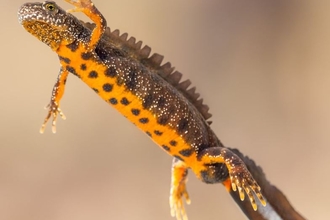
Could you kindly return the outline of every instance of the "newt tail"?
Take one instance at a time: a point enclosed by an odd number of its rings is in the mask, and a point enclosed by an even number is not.
[[[77,76],[100,96],[105,101],[112,106],[149,136],[157,145],[174,158],[172,168],[172,176],[170,196],[171,215],[179,219],[187,219],[183,203],[183,197],[189,204],[190,200],[186,189],[187,173],[190,168],[200,180],[206,183],[223,183],[228,190],[238,190],[241,201],[247,196],[254,210],[258,208],[256,198],[265,206],[266,202],[257,183],[246,167],[243,161],[229,149],[224,146],[216,136],[210,127],[208,108],[199,97],[194,88],[190,88],[190,80],[180,82],[182,74],[174,69],[169,62],[162,65],[163,56],[156,54],[150,55],[150,47],[146,46],[142,47],[142,41],[136,42],[134,37],[127,39],[127,33],[119,35],[119,31],[111,32],[104,17],[90,0],[65,0],[76,7],[69,12],[82,12],[93,21],[93,24],[83,22],[61,8],[55,2],[49,1],[42,3],[25,3],[19,10],[18,14],[20,22],[26,30],[46,44],[58,55],[60,63],[60,73],[53,89],[47,115],[40,132],[44,131],[46,123],[52,118],[53,133],[55,131],[57,115],[64,116],[60,108],[60,101],[64,93],[65,84],[69,73]]]

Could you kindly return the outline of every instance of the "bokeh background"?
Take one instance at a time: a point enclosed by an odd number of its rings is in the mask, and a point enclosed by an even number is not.
[[[151,46],[153,51],[165,55],[165,61],[169,61],[196,86],[213,114],[213,128],[225,145],[238,148],[262,166],[269,180],[283,191],[297,210],[308,219],[327,219],[330,215],[329,204],[330,134],[330,61],[330,1],[290,0],[239,0],[235,1],[215,0],[168,0],[164,1],[144,0],[94,0],[96,4],[106,17],[111,28],[122,30]],[[0,45],[1,74],[0,147],[0,220],[65,220],[150,219],[171,220],[168,203],[171,165],[171,159],[150,140],[73,75],[69,77],[61,108],[67,116],[67,121],[58,120],[57,133],[52,135],[50,125],[42,136],[38,131],[46,113],[43,108],[48,102],[59,68],[57,57],[50,49],[28,34],[18,23],[16,13],[18,8],[26,0],[1,0],[0,16],[1,24]],[[222,185],[207,185],[199,181],[190,172],[188,187],[192,201],[187,210],[190,220],[246,219]],[[73,8],[62,1],[56,1],[64,8]]]

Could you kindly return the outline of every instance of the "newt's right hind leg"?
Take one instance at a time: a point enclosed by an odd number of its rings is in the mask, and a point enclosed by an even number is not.
[[[172,164],[171,188],[170,193],[170,203],[171,213],[172,217],[176,217],[177,220],[188,220],[184,206],[183,197],[185,198],[187,204],[190,204],[190,201],[188,193],[186,189],[186,185],[187,179],[188,169],[185,164],[185,163],[175,158],[174,157]]]

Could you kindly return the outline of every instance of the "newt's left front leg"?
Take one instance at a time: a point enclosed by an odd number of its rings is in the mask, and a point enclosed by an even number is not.
[[[77,7],[68,11],[69,12],[82,12],[93,21],[96,25],[91,34],[89,44],[88,43],[89,48],[87,48],[93,51],[96,47],[107,27],[107,23],[105,18],[95,6],[93,2],[90,0],[64,0],[67,2]]]

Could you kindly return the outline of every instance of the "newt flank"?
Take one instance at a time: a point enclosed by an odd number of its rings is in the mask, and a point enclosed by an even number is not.
[[[55,2],[49,1],[42,3],[25,3],[18,11],[19,22],[30,33],[46,44],[58,55],[60,64],[60,71],[52,93],[47,115],[41,129],[43,133],[48,120],[52,118],[52,128],[55,133],[57,115],[65,118],[60,108],[60,101],[64,93],[65,84],[69,73],[77,76],[100,96],[103,100],[116,109],[145,133],[161,148],[173,157],[170,199],[171,214],[179,220],[187,218],[183,203],[183,197],[189,204],[190,200],[186,188],[187,172],[190,168],[200,180],[206,183],[223,183],[228,191],[237,190],[242,201],[246,194],[254,210],[257,210],[258,204],[267,205],[259,186],[247,169],[243,161],[235,154],[221,143],[210,127],[208,108],[199,97],[189,80],[180,82],[182,74],[174,69],[169,62],[162,65],[163,56],[156,54],[150,55],[151,48],[147,46],[142,47],[142,41],[137,42],[133,37],[127,39],[127,33],[120,35],[118,30],[111,32],[104,17],[90,0],[64,0],[76,7],[68,12],[58,6]],[[70,12],[82,12],[94,23],[86,23],[73,16]],[[256,197],[260,202],[255,202]]]

